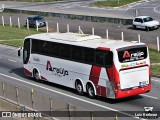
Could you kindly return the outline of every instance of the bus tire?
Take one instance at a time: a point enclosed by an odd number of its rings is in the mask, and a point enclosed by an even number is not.
[[[33,69],[33,76],[34,80],[39,81],[40,79],[39,73],[37,69]]]
[[[91,84],[88,84],[87,87],[87,91],[89,98],[94,99],[96,97],[94,88],[93,87]]]
[[[77,80],[75,84],[75,86],[76,90],[79,95],[83,95],[84,94],[83,90],[83,86],[81,82],[78,80]]]

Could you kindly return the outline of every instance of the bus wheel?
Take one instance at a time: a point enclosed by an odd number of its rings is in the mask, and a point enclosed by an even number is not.
[[[33,71],[33,76],[34,80],[39,81],[40,80],[40,76],[38,71],[39,70],[35,69]]]
[[[83,87],[81,82],[80,81],[76,81],[75,87],[77,92],[79,95],[83,95]]]
[[[87,84],[87,90],[88,96],[93,99],[94,99],[96,95],[95,96],[95,92],[93,86],[89,84],[88,86]]]

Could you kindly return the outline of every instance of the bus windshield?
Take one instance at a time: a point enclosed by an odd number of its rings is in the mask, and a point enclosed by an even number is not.
[[[119,62],[123,63],[128,62],[136,61],[146,59],[147,57],[147,47],[143,45],[139,45],[141,46],[131,47],[129,47],[121,48],[117,50],[118,54]]]

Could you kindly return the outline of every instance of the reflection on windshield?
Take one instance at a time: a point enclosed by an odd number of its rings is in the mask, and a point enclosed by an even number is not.
[[[43,20],[43,18],[41,17],[35,17],[34,20]]]
[[[154,19],[150,17],[145,18],[143,19],[145,23],[146,22],[153,21]]]

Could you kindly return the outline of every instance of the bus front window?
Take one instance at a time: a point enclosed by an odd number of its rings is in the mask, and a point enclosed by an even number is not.
[[[24,43],[23,57],[23,63],[26,64],[28,63],[30,55],[30,39],[26,39]]]

